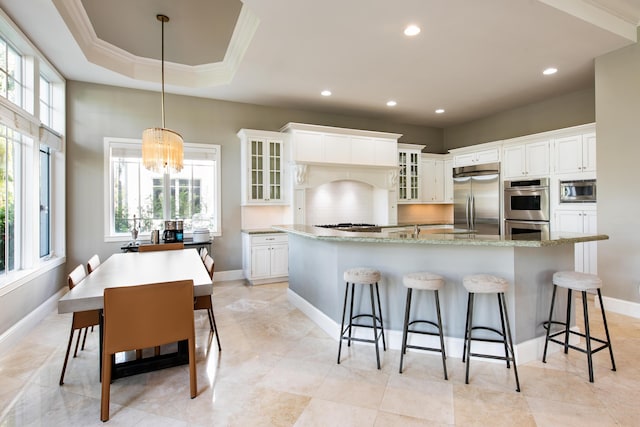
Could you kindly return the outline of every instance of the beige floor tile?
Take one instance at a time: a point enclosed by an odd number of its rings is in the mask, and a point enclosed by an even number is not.
[[[639,400],[640,366],[637,361],[640,350],[640,320],[614,314],[608,316],[618,371],[612,371],[607,350],[594,356],[595,384],[588,383],[586,355],[574,351],[550,353],[547,364],[536,361],[518,366],[522,392],[517,394],[512,369],[506,369],[505,364],[478,359],[472,359],[469,385],[464,384],[465,366],[459,358],[447,358],[449,381],[444,381],[440,355],[426,352],[408,351],[403,374],[398,373],[400,353],[396,350],[381,351],[381,369],[377,370],[374,347],[370,344],[344,345],[341,363],[337,364],[338,337],[330,337],[287,301],[287,282],[253,287],[235,282],[215,282],[213,301],[222,347],[219,353],[205,313],[195,314],[198,397],[189,399],[187,366],[183,366],[116,380],[111,385],[110,426],[333,426],[435,426],[456,425],[581,426],[640,426]],[[88,334],[86,347],[76,358],[70,357],[63,387],[58,384],[72,316],[52,312],[9,351],[0,355],[0,426],[80,426],[105,425],[99,419],[101,389],[98,374],[98,330]],[[590,304],[590,317],[595,329],[602,327],[598,311]]]

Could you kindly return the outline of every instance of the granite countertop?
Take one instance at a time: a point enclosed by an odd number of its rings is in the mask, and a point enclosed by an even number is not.
[[[242,229],[241,232],[244,233],[253,235],[260,234],[268,234],[281,233],[285,232],[283,230],[279,230],[272,228],[258,228],[254,229]]]
[[[273,228],[280,231],[318,240],[353,242],[388,243],[475,246],[526,247],[542,247],[602,240],[607,240],[609,236],[602,234],[593,235],[589,234],[561,232],[557,233],[552,233],[548,239],[536,240],[532,234],[529,240],[525,234],[519,235],[515,238],[495,235],[481,235],[464,229],[445,228],[421,229],[418,236],[413,234],[413,226],[408,226],[404,229],[400,226],[382,228],[382,232],[355,232],[334,230],[305,225],[274,225]]]

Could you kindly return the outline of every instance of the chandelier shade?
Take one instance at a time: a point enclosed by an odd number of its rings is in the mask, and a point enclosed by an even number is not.
[[[166,173],[170,171],[179,172],[183,169],[184,147],[182,136],[176,132],[165,128],[164,83],[164,24],[170,20],[167,16],[158,14],[155,18],[162,23],[162,55],[161,59],[162,73],[161,99],[162,127],[147,128],[143,131],[142,140],[142,162],[144,167],[149,170],[157,173],[161,172]]]
[[[183,160],[184,154],[183,140],[180,134],[171,130],[163,128],[148,128],[143,131],[142,144],[142,152],[143,166],[147,169],[154,172],[166,172],[170,170],[177,172],[183,170]]]

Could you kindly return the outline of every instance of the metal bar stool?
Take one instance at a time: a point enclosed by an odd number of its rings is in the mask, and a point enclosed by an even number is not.
[[[383,348],[386,352],[386,347],[380,301],[378,283],[380,279],[380,272],[374,269],[368,268],[353,268],[345,271],[343,276],[346,284],[338,352],[337,363],[340,364],[341,349],[343,340],[347,340],[349,347],[352,341],[375,343],[377,365],[380,370],[380,359],[378,342],[382,337]],[[354,302],[355,285],[369,285],[371,306],[371,313],[353,314]],[[354,327],[373,328],[373,339],[352,337],[352,331]],[[347,326],[345,328],[345,320],[349,291],[351,295],[350,301],[349,318]],[[371,324],[358,323],[357,320],[367,318],[371,319]],[[374,295],[374,287],[375,289],[375,298]]]
[[[545,346],[542,360],[545,364],[549,341],[562,345],[567,355],[569,347],[587,354],[589,381],[594,383],[592,355],[608,347],[610,355],[613,372],[616,368],[601,293],[602,280],[597,276],[590,274],[572,271],[560,271],[553,274],[553,288],[549,319],[545,324],[546,332]],[[603,322],[607,341],[591,336],[587,305],[587,294],[588,290],[596,290],[600,300]],[[582,293],[585,334],[570,330],[570,320],[573,289]],[[556,321],[552,319],[556,293],[558,286],[568,289],[566,317],[564,322]],[[570,333],[585,338],[586,349],[569,344]],[[565,327],[559,331],[551,333],[551,324],[559,324]],[[592,341],[600,343],[600,347],[592,348]],[[564,340],[555,339],[555,337],[564,334]]]
[[[441,276],[426,272],[406,274],[403,278],[403,284],[407,289],[407,294],[401,353],[399,373],[403,372],[403,360],[407,348],[438,352],[441,353],[445,381],[448,379],[446,364],[445,360],[446,358],[439,298],[439,291],[444,285],[445,281]],[[434,291],[435,305],[437,318],[437,322],[417,319],[410,322],[410,316],[412,295],[413,289],[420,290]],[[408,334],[410,333],[434,336],[438,336],[440,341],[440,347],[438,348],[407,344]],[[411,328],[418,325],[425,324],[430,325],[435,328],[437,332],[428,331]]]
[[[468,298],[466,324],[464,342],[463,356],[462,361],[466,363],[465,383],[469,384],[469,368],[471,356],[502,360],[506,360],[507,368],[510,368],[510,363],[513,363],[514,372],[516,384],[516,391],[520,392],[520,387],[515,357],[513,342],[504,294],[509,289],[509,283],[504,279],[496,276],[485,274],[478,274],[463,277],[463,284],[469,293]],[[493,293],[497,294],[501,323],[501,330],[484,326],[473,326],[473,317],[474,295],[480,293],[486,294]],[[471,353],[471,341],[477,341],[503,343],[505,356],[476,353]],[[480,329],[500,335],[501,339],[479,338],[472,337],[472,331]]]

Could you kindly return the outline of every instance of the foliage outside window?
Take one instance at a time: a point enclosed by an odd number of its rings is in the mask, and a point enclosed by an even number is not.
[[[16,203],[20,190],[19,186],[20,182],[20,157],[21,135],[4,126],[0,126],[0,274],[4,274],[15,269],[16,263],[15,257],[16,235],[16,215],[20,214],[19,207]]]
[[[136,219],[136,226],[143,235],[155,229],[164,230],[164,220],[182,220],[185,232],[189,232],[196,228],[207,228],[214,234],[219,232],[220,192],[219,145],[185,144],[184,167],[181,172],[173,174],[159,174],[148,171],[143,166],[141,160],[141,142],[137,140],[129,140],[105,138],[105,148],[109,153],[104,157],[109,159],[109,192],[108,196],[110,211],[107,237],[128,236],[134,225],[134,214]]]

